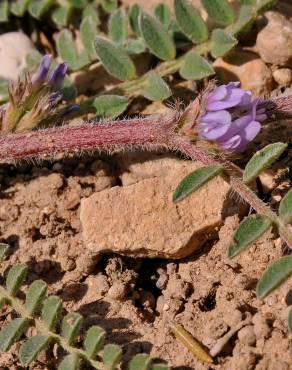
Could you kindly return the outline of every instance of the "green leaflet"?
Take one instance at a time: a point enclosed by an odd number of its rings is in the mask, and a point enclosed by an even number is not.
[[[56,45],[58,53],[65,62],[69,65],[70,69],[74,70],[78,70],[84,66],[89,62],[87,53],[82,53],[78,55],[76,46],[71,33],[68,29],[64,29],[57,35]]]
[[[91,326],[87,331],[86,336],[83,343],[84,348],[86,352],[89,357],[94,359],[99,351],[103,348],[105,339],[105,331],[101,328],[97,326]]]
[[[18,340],[27,328],[29,321],[29,319],[25,318],[16,318],[8,324],[1,329],[0,334],[0,350],[4,351],[4,352],[8,351],[13,344],[18,341]]]
[[[140,31],[149,49],[154,55],[163,60],[171,60],[175,58],[176,52],[175,46],[173,41],[169,35],[165,27],[155,18],[144,12],[140,16]]]
[[[10,9],[11,13],[15,15],[15,16],[22,17],[26,11],[28,7],[30,0],[18,0],[16,1],[10,5]]]
[[[96,26],[100,25],[100,20],[97,12],[91,4],[89,4],[83,9],[82,14],[82,20],[84,20],[86,18],[91,18],[96,24]]]
[[[83,317],[78,313],[73,312],[68,314],[67,314],[62,321],[61,330],[61,335],[65,338],[66,338],[69,345],[73,344],[77,338],[78,333],[81,327],[83,321]]]
[[[281,219],[287,224],[292,222],[292,189],[290,189],[286,194],[282,200],[281,200],[279,208],[279,214]]]
[[[146,46],[144,40],[140,38],[138,39],[128,39],[125,46],[128,53],[131,54],[138,54],[142,53],[146,50]]]
[[[111,13],[117,9],[118,5],[118,1],[116,0],[101,0],[101,4],[105,12],[110,13]]]
[[[60,298],[56,296],[50,296],[44,301],[42,311],[42,319],[47,328],[51,331],[55,331],[55,327],[59,319],[62,309],[62,303]]]
[[[98,31],[97,24],[92,17],[85,17],[82,21],[80,27],[80,36],[83,44],[89,55],[92,60],[96,59],[96,55],[94,47],[94,41],[97,35],[98,35]]]
[[[182,200],[205,184],[212,179],[217,176],[223,173],[223,168],[219,166],[206,166],[198,169],[194,171],[185,177],[180,183],[176,189],[173,195],[173,202],[176,203]]]
[[[263,298],[267,296],[271,292],[283,282],[292,274],[292,256],[284,256],[269,266],[267,270],[265,271],[257,285],[256,292],[258,298]]]
[[[140,36],[139,21],[140,14],[141,14],[143,10],[141,6],[139,4],[135,4],[131,6],[129,12],[129,19],[130,25],[132,30],[136,36]]]
[[[75,8],[79,9],[83,9],[88,3],[88,0],[69,0],[70,5]]]
[[[122,350],[120,347],[120,346],[113,344],[109,344],[104,347],[102,357],[103,362],[106,369],[107,370],[114,370],[121,358],[122,354]]]
[[[235,18],[235,15],[231,5],[228,2],[228,0],[201,0],[202,4],[211,18],[212,18],[218,23],[226,26],[234,22]]]
[[[7,22],[9,19],[9,5],[8,0],[2,0],[0,3],[0,23]]]
[[[132,79],[136,77],[136,72],[134,64],[123,48],[119,46],[114,44],[108,40],[102,37],[97,37],[94,43],[95,49],[98,56],[107,72],[118,79],[124,81]]]
[[[267,231],[272,224],[272,221],[267,217],[263,215],[257,214],[256,215],[252,215],[245,218],[240,224],[233,237],[234,241],[230,246],[228,252],[228,256],[232,258],[238,254],[249,245],[255,241],[266,231]]]
[[[8,273],[6,280],[6,287],[9,293],[13,296],[15,296],[19,290],[22,284],[26,278],[28,269],[27,269],[26,265],[16,265],[11,267]]]
[[[188,0],[175,0],[174,4],[175,6],[175,13],[177,22],[180,28],[183,32],[192,42],[197,43],[202,43],[208,39],[208,30],[207,26],[198,11],[192,7]]]
[[[3,80],[5,79],[0,78],[0,103],[3,103],[7,101],[9,96],[8,92],[8,88],[7,81]]]
[[[240,11],[237,19],[236,22],[228,27],[231,32],[235,35],[248,30],[253,23],[256,18],[257,14],[255,10],[251,6],[245,5],[240,8]]]
[[[33,362],[37,357],[41,351],[45,349],[48,345],[51,337],[47,336],[38,335],[30,338],[24,343],[21,345],[19,353],[20,360],[23,364],[27,366]]]
[[[239,0],[240,4],[243,5],[256,5],[257,0]]]
[[[63,27],[68,25],[69,19],[72,12],[72,8],[69,4],[63,6],[59,6],[53,9],[51,16],[53,21],[60,27]]]
[[[5,243],[0,243],[0,262],[3,261],[9,248],[9,245]]]
[[[211,64],[205,59],[193,51],[187,53],[185,57],[184,56],[183,64],[179,71],[180,74],[184,79],[189,80],[199,80],[212,75],[216,73],[215,72]]]
[[[171,17],[172,17],[170,8],[165,4],[164,3],[160,3],[155,7],[154,12],[155,15],[162,24],[168,29],[171,23]]]
[[[30,14],[34,17],[38,19],[42,17],[51,7],[54,3],[54,0],[30,0],[28,9]]]
[[[292,307],[291,307],[288,314],[288,327],[290,332],[292,332]]]
[[[254,154],[247,164],[244,171],[243,180],[246,184],[252,181],[257,177],[258,177],[260,173],[271,166],[281,155],[285,150],[287,148],[287,144],[281,143],[274,143],[268,145],[259,151]]]
[[[212,32],[211,39],[211,53],[214,58],[222,57],[223,56],[232,49],[236,45],[238,41],[231,34],[226,31],[219,29],[217,29]]]
[[[108,26],[110,38],[116,43],[120,44],[124,44],[126,42],[128,35],[128,18],[126,13],[124,9],[120,8],[114,12],[110,17]]]
[[[77,354],[71,354],[69,355],[68,355],[63,359],[58,368],[58,370],[79,370],[80,368],[80,359]]]
[[[146,86],[142,93],[144,97],[145,97],[150,100],[155,101],[163,100],[167,98],[172,94],[170,89],[166,82],[158,75],[154,73],[150,73],[148,77],[147,76],[147,81]]]
[[[113,95],[104,95],[95,98],[92,105],[96,110],[96,115],[100,117],[115,118],[125,111],[126,110],[129,103],[128,99],[127,98],[123,96]]]
[[[149,370],[151,367],[151,359],[149,355],[145,354],[137,354],[137,355],[133,357],[129,364],[129,370]]]
[[[47,286],[45,282],[41,280],[35,280],[29,287],[27,292],[26,297],[25,305],[30,315],[33,315],[37,313],[40,309],[47,292]]]

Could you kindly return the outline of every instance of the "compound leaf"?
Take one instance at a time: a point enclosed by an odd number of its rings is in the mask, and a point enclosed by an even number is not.
[[[2,0],[0,4],[0,23],[5,22],[7,22],[9,18],[9,4],[7,0]]]
[[[129,102],[127,98],[123,96],[113,95],[104,95],[95,98],[92,105],[96,110],[96,115],[98,116],[110,118],[115,118],[125,111],[129,103]]]
[[[180,183],[176,189],[173,195],[173,202],[176,203],[182,200],[205,184],[206,183],[215,177],[223,173],[223,168],[219,166],[205,166],[194,171],[185,177]]]
[[[41,351],[45,349],[48,345],[51,338],[48,336],[37,335],[28,339],[26,342],[21,345],[19,352],[20,360],[23,364],[27,366],[33,362],[37,357]]]
[[[18,341],[18,340],[27,328],[29,321],[29,319],[25,318],[16,318],[8,324],[1,329],[0,334],[0,349],[5,352],[8,351],[13,344]]]
[[[285,150],[287,148],[287,144],[282,143],[273,143],[268,145],[259,151],[254,154],[247,164],[244,171],[243,180],[246,184],[252,181],[257,177],[258,177],[260,173],[271,166],[281,155]]]
[[[64,6],[59,6],[53,9],[51,16],[53,21],[60,27],[67,26],[70,16],[72,12],[72,7],[69,5],[62,5]]]
[[[203,5],[207,12],[209,16],[213,19],[218,23],[226,26],[227,25],[233,23],[235,19],[235,15],[232,7],[228,2],[228,0],[201,0]]]
[[[15,15],[15,16],[22,17],[26,11],[28,7],[30,0],[17,0],[10,5],[10,9],[11,13]]]
[[[113,344],[109,344],[104,347],[104,348],[102,356],[103,362],[106,369],[107,370],[114,370],[116,367],[121,358],[122,354],[122,350],[120,347],[120,346]]]
[[[217,29],[212,32],[211,39],[211,53],[214,58],[222,57],[223,56],[228,52],[237,44],[237,40],[229,32],[219,29]]]
[[[28,269],[27,270],[27,266],[23,265],[15,265],[17,266],[12,266],[9,271],[6,280],[6,286],[9,293],[13,296],[15,296],[19,290],[22,284],[26,278]]]
[[[267,231],[272,224],[272,221],[267,217],[263,215],[258,214],[252,215],[245,218],[240,224],[233,237],[234,241],[230,246],[228,252],[228,256],[232,258],[241,252],[245,248],[250,244],[257,240],[265,231]]]
[[[72,354],[68,355],[63,359],[58,368],[58,370],[79,370],[80,368],[80,359],[78,355],[76,354]]]
[[[292,274],[292,256],[284,256],[269,266],[267,270],[265,271],[257,285],[256,292],[258,298],[264,298],[284,281]]]
[[[29,287],[27,292],[26,297],[25,305],[30,315],[33,315],[37,313],[40,309],[47,292],[47,286],[45,282],[41,280],[35,280]]]
[[[215,72],[211,64],[205,59],[193,51],[187,53],[185,57],[184,56],[183,64],[179,71],[180,74],[184,79],[189,80],[199,80],[206,77],[213,75]]]
[[[98,34],[98,31],[97,24],[92,17],[85,17],[82,21],[80,27],[80,36],[84,46],[88,53],[91,58],[92,59],[96,59],[95,49],[94,48],[94,44],[93,44],[95,39]]]
[[[107,72],[118,79],[124,81],[132,79],[136,76],[136,73],[134,63],[122,47],[114,44],[108,40],[102,37],[96,37],[94,44],[96,52],[102,63]]]
[[[101,0],[101,4],[105,12],[110,13],[111,13],[116,10],[118,5],[118,1],[116,0]]]
[[[183,32],[192,42],[197,43],[202,43],[208,39],[208,29],[204,21],[198,11],[194,9],[188,0],[175,0],[175,13],[177,22],[180,28]]]
[[[140,14],[141,14],[143,10],[141,6],[138,4],[134,4],[130,7],[129,14],[129,19],[130,25],[132,30],[136,36],[140,36],[139,21]]]
[[[167,28],[170,26],[171,22],[171,11],[169,7],[165,4],[164,3],[160,3],[155,7],[154,12],[155,15],[162,24]]]
[[[151,366],[151,359],[149,355],[145,354],[138,354],[133,357],[129,364],[129,370],[149,370]]]
[[[95,358],[95,357],[99,351],[103,348],[104,344],[105,336],[105,331],[101,328],[97,326],[91,326],[87,331],[86,336],[83,343],[85,351],[90,358]]]
[[[140,31],[149,49],[154,55],[163,60],[171,60],[175,58],[176,51],[174,43],[163,24],[157,19],[151,16],[144,12],[142,12],[140,16]]]
[[[62,310],[62,304],[61,299],[57,296],[50,296],[44,301],[42,311],[42,319],[48,330],[53,331],[54,331]]]
[[[61,334],[67,341],[69,345],[72,345],[75,341],[76,340],[83,321],[83,317],[78,313],[73,312],[67,314],[62,321],[61,330]]]
[[[150,100],[155,101],[163,100],[171,96],[171,90],[167,84],[163,79],[163,78],[158,75],[154,73],[150,73],[148,77],[147,78],[146,86],[144,90],[143,91],[143,96]]]

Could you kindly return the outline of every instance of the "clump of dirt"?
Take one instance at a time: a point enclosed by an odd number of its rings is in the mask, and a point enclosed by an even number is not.
[[[116,159],[94,157],[78,159],[69,158],[39,166],[28,164],[18,167],[3,165],[0,169],[1,190],[0,219],[0,240],[11,244],[10,255],[1,266],[1,273],[5,274],[10,267],[18,263],[26,263],[29,268],[28,284],[39,277],[49,284],[49,293],[60,295],[67,311],[77,311],[85,317],[83,330],[94,324],[102,326],[107,331],[107,342],[115,342],[123,347],[123,369],[134,354],[142,352],[150,353],[153,358],[166,363],[174,369],[219,370],[291,370],[292,338],[287,329],[287,309],[291,303],[291,279],[262,302],[256,298],[255,287],[259,278],[268,265],[283,255],[284,249],[281,240],[269,231],[249,249],[232,260],[228,259],[226,252],[234,231],[240,222],[238,215],[228,216],[218,233],[218,239],[205,242],[202,249],[187,258],[177,261],[157,259],[138,259],[110,254],[101,256],[87,253],[82,242],[79,216],[80,200],[94,193],[121,184]],[[250,315],[250,323],[239,330],[225,345],[212,364],[203,364],[191,354],[172,335],[168,324],[174,321],[179,323],[208,349],[213,348],[220,338]],[[9,353],[0,355],[0,369],[25,369],[17,359],[18,344]],[[60,353],[54,348],[49,355],[44,355],[30,368],[35,369],[55,369]],[[11,319],[11,313],[6,309],[0,317],[0,327]]]

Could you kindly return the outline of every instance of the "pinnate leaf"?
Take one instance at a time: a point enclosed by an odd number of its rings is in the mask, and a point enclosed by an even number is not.
[[[149,355],[145,354],[137,354],[137,355],[133,357],[133,358],[130,362],[129,366],[129,370],[149,370],[151,366],[151,359]]]
[[[182,200],[205,184],[212,179],[217,176],[223,173],[223,168],[219,166],[206,166],[198,169],[194,171],[185,177],[180,183],[176,189],[173,195],[173,202],[176,203]]]
[[[163,60],[171,60],[175,58],[176,51],[174,43],[163,24],[157,19],[151,16],[144,12],[140,16],[140,31],[149,49],[154,55]]]
[[[28,9],[30,14],[34,17],[39,19],[40,18],[49,10],[54,3],[54,0],[30,0]]]
[[[20,360],[23,364],[27,366],[33,362],[37,357],[41,351],[45,349],[48,345],[51,337],[47,336],[38,335],[30,338],[24,343],[21,345],[19,353],[20,359]]]
[[[83,9],[88,3],[88,0],[69,0],[70,5],[75,8],[79,9]]]
[[[101,95],[103,96],[96,97],[93,102],[93,106],[96,110],[96,115],[98,116],[110,118],[115,118],[125,111],[129,103],[128,99],[127,98],[123,96],[113,95]]]
[[[147,78],[146,86],[144,90],[143,91],[143,96],[150,100],[155,101],[163,100],[171,96],[171,91],[169,87],[162,77],[154,73],[150,73],[148,77]]]
[[[281,201],[279,208],[279,214],[281,218],[286,223],[291,223],[292,221],[292,189],[290,189]]]
[[[61,330],[61,335],[65,338],[66,338],[69,345],[72,345],[75,341],[76,340],[83,321],[83,317],[78,313],[73,312],[68,314],[67,314],[62,321]]]
[[[244,171],[243,180],[246,184],[252,181],[257,177],[258,177],[261,172],[268,168],[279,158],[286,148],[287,144],[282,143],[273,143],[268,145],[259,151],[254,154],[247,164]]]
[[[100,25],[100,20],[97,12],[94,7],[90,4],[89,4],[83,9],[82,14],[82,20],[84,20],[86,18],[90,18],[94,21],[97,26]]]
[[[272,224],[272,221],[267,217],[263,215],[257,214],[256,215],[252,215],[245,218],[240,224],[233,237],[234,241],[230,246],[228,252],[228,257],[233,257],[240,253],[242,250],[255,241],[266,231],[267,231]]]
[[[73,39],[72,34],[69,30],[65,29],[58,34],[56,42],[56,45],[59,56],[60,55],[64,62],[68,63],[70,69],[74,70],[78,69],[78,55],[75,43]]]
[[[205,59],[193,51],[190,52],[185,55],[184,59],[183,64],[179,71],[180,74],[184,79],[189,80],[200,80],[200,79],[208,77],[214,74],[215,72],[211,64]]]
[[[35,280],[29,287],[27,292],[26,297],[25,305],[30,315],[33,315],[37,313],[40,309],[47,292],[47,286],[45,282],[41,280]]]
[[[171,22],[171,11],[167,4],[161,3],[160,3],[155,7],[154,12],[155,15],[162,24],[167,28],[170,26]]]
[[[0,243],[0,262],[4,259],[6,255],[9,248],[9,245],[5,243]]]
[[[257,285],[256,292],[258,298],[263,298],[267,296],[271,292],[283,282],[292,274],[292,256],[284,256],[269,266],[267,270],[265,271]]]
[[[58,369],[59,370],[79,370],[80,368],[80,359],[78,355],[74,353],[74,354],[67,355],[62,361],[59,366]]]
[[[109,344],[105,346],[103,351],[102,358],[106,370],[114,370],[116,367],[121,358],[122,354],[122,350],[120,346],[113,344]]]
[[[97,326],[91,326],[87,331],[86,336],[83,343],[85,351],[90,358],[95,358],[95,357],[99,351],[103,348],[104,344],[105,336],[105,331],[101,328]]]
[[[223,56],[228,52],[237,44],[237,40],[228,32],[223,30],[217,29],[212,32],[211,39],[211,53],[214,58],[222,57]]]
[[[110,17],[109,22],[109,34],[112,40],[117,43],[119,44],[123,44],[127,40],[128,34],[128,18],[126,13],[124,9],[120,8],[114,12]]]
[[[136,75],[135,67],[133,62],[122,47],[114,44],[108,40],[102,37],[96,37],[94,44],[96,52],[102,63],[107,72],[118,79],[124,81],[128,80],[133,79]]]
[[[227,25],[233,23],[235,19],[235,15],[232,7],[228,2],[228,0],[201,0],[203,5],[210,17],[214,19],[217,23],[224,25]]]
[[[184,33],[192,42],[197,43],[205,42],[208,38],[208,29],[204,21],[198,11],[194,9],[188,0],[175,0],[175,13],[177,22],[180,28]]]
[[[4,352],[8,351],[13,344],[19,339],[26,329],[28,325],[29,321],[29,319],[25,318],[16,318],[1,329],[0,334],[0,350],[4,351]]]
[[[51,16],[53,21],[60,27],[67,26],[70,16],[72,12],[72,8],[71,6],[67,4],[68,5],[59,6],[53,9]]]
[[[62,310],[62,304],[61,299],[57,296],[50,296],[44,301],[42,311],[42,319],[48,330],[53,331],[54,331]]]
[[[6,286],[9,293],[13,296],[15,296],[19,290],[22,284],[26,278],[28,269],[25,265],[16,265],[11,267],[8,273],[6,280]]]

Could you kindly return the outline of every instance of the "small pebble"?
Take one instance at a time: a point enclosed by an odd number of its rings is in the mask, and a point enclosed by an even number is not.
[[[291,69],[287,68],[280,68],[282,69],[278,69],[273,72],[273,76],[276,82],[281,86],[289,86],[291,83],[292,77],[292,73]]]
[[[256,337],[254,332],[253,325],[248,325],[239,330],[238,334],[238,338],[240,342],[247,345],[252,346],[254,345],[256,341]]]
[[[108,291],[108,297],[119,301],[123,301],[125,300],[127,291],[126,286],[123,282],[117,281],[113,283],[113,284]]]

